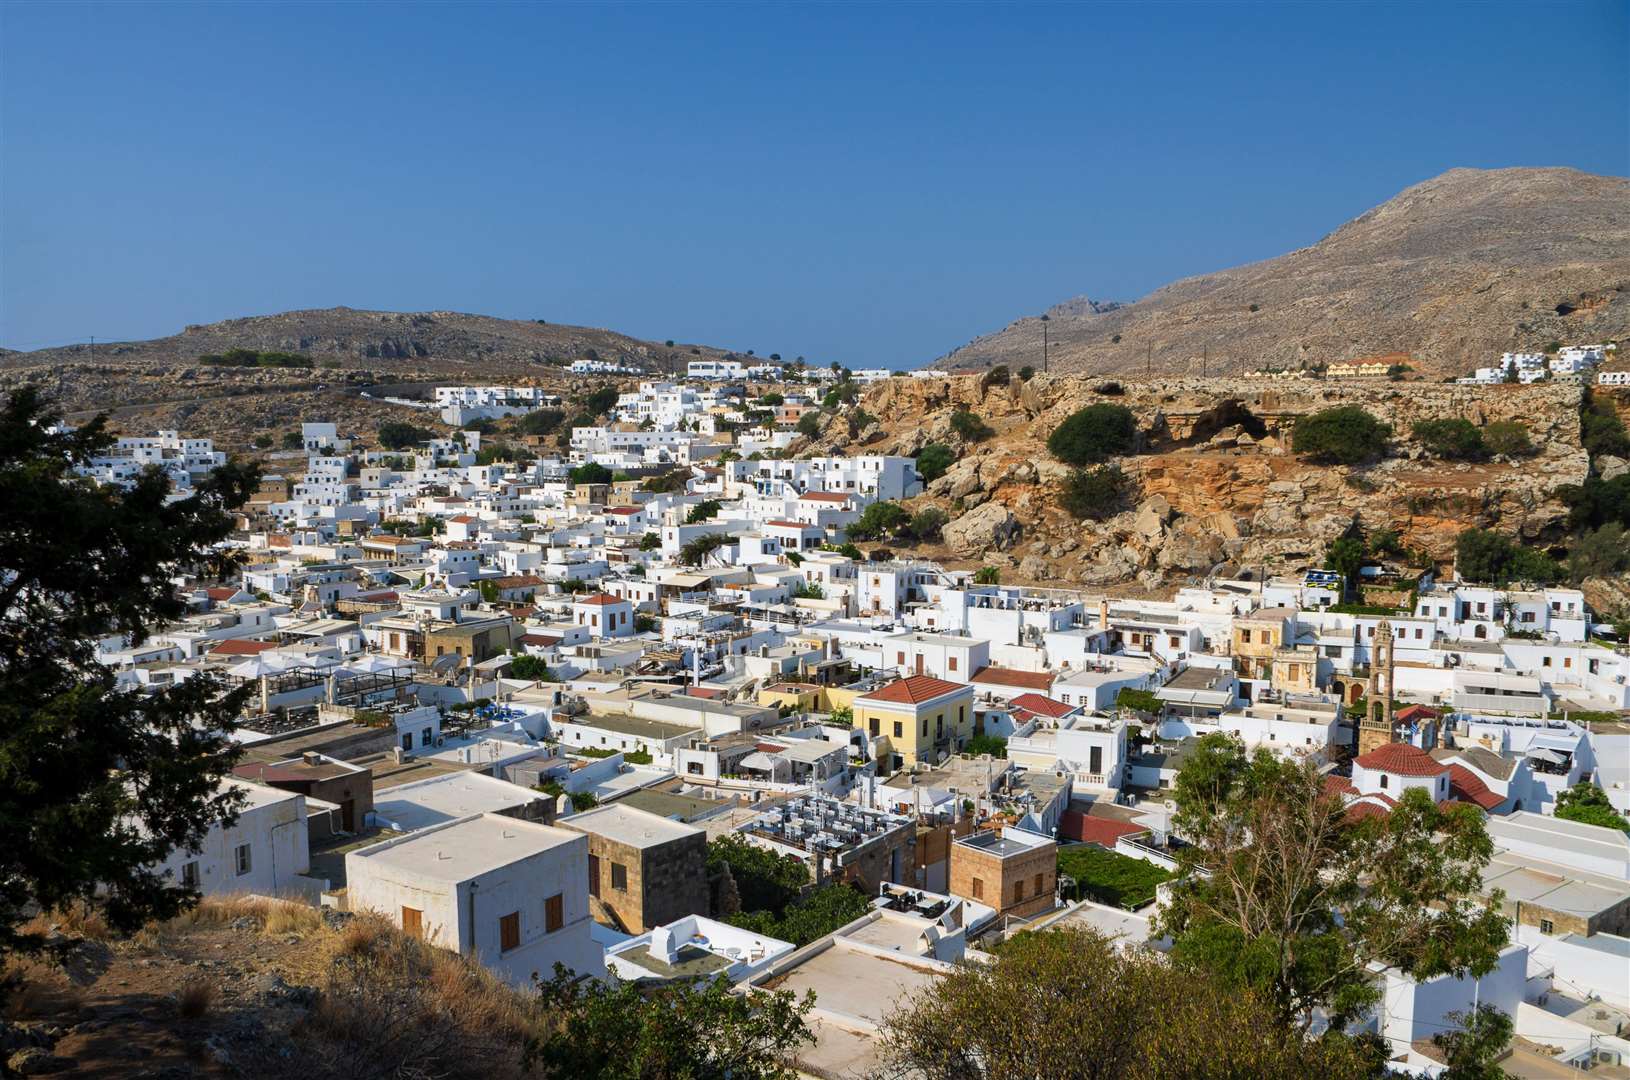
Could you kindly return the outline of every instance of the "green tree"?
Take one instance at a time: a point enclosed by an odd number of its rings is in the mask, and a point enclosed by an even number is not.
[[[594,462],[589,462],[569,470],[568,479],[572,485],[591,484],[607,484],[611,482],[613,477],[611,470],[604,466]]]
[[[282,450],[300,450],[304,445],[303,434],[299,431],[291,431],[286,433],[282,436],[281,443]]]
[[[785,402],[784,396],[778,392],[773,391],[763,394],[758,400],[758,404],[772,408],[782,406]]]
[[[778,916],[800,895],[810,882],[809,871],[801,861],[748,842],[737,834],[728,833],[708,840],[706,865],[710,877],[716,877],[727,866],[735,883],[742,911],[771,911]]]
[[[271,448],[274,444],[274,440],[270,434],[262,433],[255,436],[253,440],[253,446],[257,449],[265,450]]]
[[[564,410],[555,408],[541,408],[525,414],[517,422],[517,429],[521,434],[542,437],[552,434],[558,430],[565,418]]]
[[[956,459],[955,454],[949,447],[941,443],[929,443],[921,449],[915,459],[916,468],[924,483],[930,483],[946,473]]]
[[[984,377],[984,385],[988,387],[993,386],[1004,387],[1010,384],[1010,369],[1004,365],[997,365],[988,370]]]
[[[825,598],[824,590],[818,582],[800,582],[791,591],[792,597],[796,599],[810,599],[819,600]]]
[[[721,504],[718,500],[707,499],[692,505],[687,513],[686,524],[695,524],[705,522],[717,516],[721,508]]]
[[[965,408],[958,408],[952,414],[949,421],[952,431],[965,442],[975,443],[990,439],[996,432],[978,416]]]
[[[827,884],[790,903],[779,917],[772,911],[745,911],[729,917],[726,921],[733,925],[801,946],[808,944],[865,915],[871,908],[869,896],[846,884]]]
[[[639,551],[650,551],[659,549],[661,546],[661,538],[659,533],[655,532],[646,532],[642,534],[639,545]]]
[[[1436,457],[1454,460],[1480,460],[1489,456],[1489,450],[1478,427],[1465,418],[1447,418],[1416,422],[1412,429],[1413,438],[1429,453]]]
[[[1577,583],[1593,577],[1604,577],[1630,569],[1630,532],[1616,521],[1582,534],[1569,550],[1567,562],[1569,578]]]
[[[1134,485],[1128,476],[1115,464],[1107,464],[1088,469],[1075,468],[1065,478],[1059,498],[1059,505],[1078,520],[1103,520],[1120,512],[1126,505]]]
[[[876,540],[892,534],[909,524],[910,514],[897,503],[890,501],[879,501],[867,505],[856,522],[846,527],[846,534],[852,540]]]
[[[1340,573],[1344,578],[1343,587],[1348,592],[1353,592],[1356,588],[1361,570],[1368,558],[1367,545],[1362,535],[1348,534],[1333,541],[1327,549],[1324,561],[1324,568]]]
[[[1035,370],[1033,366],[1027,365],[1021,367],[1018,373],[1020,379],[1024,382],[1030,381],[1035,376]]]
[[[1101,463],[1111,457],[1130,453],[1136,444],[1137,430],[1135,416],[1124,406],[1108,403],[1098,403],[1079,410],[1063,421],[1048,438],[1047,447],[1052,456],[1067,464],[1085,466]]]
[[[787,991],[734,994],[725,980],[680,981],[647,988],[635,982],[583,980],[557,965],[554,978],[540,984],[541,1002],[554,1021],[545,1034],[534,1036],[526,1045],[523,1063],[546,1080],[648,1080],[652,1078],[684,1078],[688,1080],[790,1080],[797,1075],[784,1060],[799,1044],[814,1041],[803,1019],[815,1002],[812,993],[800,1001]]]
[[[1356,465],[1374,461],[1385,455],[1391,428],[1358,406],[1340,406],[1300,417],[1292,431],[1292,444],[1294,451],[1318,463]]]
[[[1178,856],[1183,877],[1172,886],[1172,902],[1159,917],[1159,929],[1175,938],[1171,956],[1178,966],[1271,1001],[1284,1021],[1306,1028],[1321,1011],[1338,1030],[1368,1010],[1379,996],[1369,965],[1393,965],[1421,980],[1441,974],[1482,976],[1495,968],[1509,929],[1496,901],[1486,906],[1480,897],[1481,874],[1494,849],[1475,807],[1454,803],[1436,804],[1421,788],[1404,791],[1390,813],[1351,820],[1312,762],[1285,762],[1264,748],[1249,756],[1238,741],[1220,733],[1203,737],[1174,782],[1175,830],[1191,844]]]
[[[512,657],[509,663],[509,674],[511,678],[536,681],[558,682],[559,678],[553,674],[543,658],[529,654],[523,654]]]
[[[1587,390],[1584,399],[1581,415],[1581,444],[1593,459],[1601,456],[1630,457],[1630,436],[1609,397]]]
[[[1553,815],[1557,818],[1630,832],[1630,821],[1616,811],[1603,790],[1590,781],[1581,781],[1575,785],[1558,793]]]
[[[691,540],[680,546],[679,561],[685,566],[698,567],[703,565],[709,555],[721,548],[726,546],[732,541],[728,535],[720,533],[709,533]]]
[[[1257,1078],[1261,1080],[1360,1080],[1374,1074],[1385,1056],[1371,1040],[1350,1039],[1338,1033],[1313,1040],[1277,1021],[1270,1002],[1184,971],[1143,950],[1123,949],[1088,929],[1021,932],[1001,945],[990,963],[965,964],[931,982],[884,1020],[884,1037],[891,1075],[938,1080],[1034,1080],[1039,1077],[1067,1077],[1082,1080],[1167,1080],[1171,1078]]]
[[[608,413],[617,403],[620,394],[615,386],[602,386],[588,395],[583,400],[583,406],[586,411],[597,416]]]
[[[973,583],[977,585],[1000,585],[1000,569],[992,566],[982,566],[973,574]]]
[[[963,752],[972,756],[989,755],[994,758],[1005,759],[1007,754],[1007,738],[985,734],[979,734],[971,737],[963,748]]]
[[[1497,1063],[1510,1041],[1514,1028],[1511,1018],[1495,1007],[1484,1004],[1469,1012],[1450,1012],[1446,1018],[1459,1026],[1454,1029],[1434,1034],[1431,1041],[1445,1053],[1447,1067],[1438,1074],[1438,1080],[1506,1080],[1507,1075]]]
[[[795,426],[795,430],[804,437],[814,437],[820,432],[822,413],[812,409],[801,414]]]
[[[197,845],[212,825],[233,821],[239,798],[218,786],[239,753],[229,736],[249,689],[229,690],[207,670],[167,687],[128,691],[97,659],[97,643],[110,635],[136,643],[188,610],[172,581],[184,575],[220,580],[235,569],[235,559],[220,545],[235,527],[230,511],[243,503],[259,482],[255,469],[231,463],[197,482],[187,497],[174,499],[165,473],[148,469],[123,487],[96,485],[76,472],[115,443],[102,416],[73,431],[53,428],[60,419],[32,386],[11,392],[0,414],[0,664],[0,949],[41,944],[18,928],[32,908],[55,909],[77,900],[100,909],[115,929],[130,932],[149,919],[169,917],[198,898],[196,892],[152,869],[175,849]]]
[[[940,538],[942,530],[949,518],[945,512],[935,507],[926,507],[912,515],[908,524],[902,531],[921,543],[930,543]]]
[[[1535,449],[1530,439],[1527,426],[1521,422],[1509,420],[1492,421],[1483,428],[1483,438],[1491,452],[1509,457],[1523,457],[1531,455]]]
[[[1457,538],[1455,568],[1463,579],[1473,582],[1501,585],[1517,582],[1551,583],[1562,578],[1562,567],[1543,553],[1520,546],[1504,535],[1491,530],[1468,529]]]

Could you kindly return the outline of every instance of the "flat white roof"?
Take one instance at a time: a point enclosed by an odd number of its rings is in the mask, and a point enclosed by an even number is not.
[[[530,789],[477,772],[457,772],[379,790],[376,794],[373,813],[384,823],[397,831],[410,832],[427,828],[472,815],[512,809],[546,797]]]
[[[1622,830],[1571,821],[1529,811],[1518,811],[1509,815],[1491,817],[1487,823],[1488,832],[1497,848],[1517,842],[1566,855],[1581,855],[1623,864],[1630,868],[1630,835]]]
[[[648,847],[705,834],[701,829],[633,807],[614,802],[562,819],[562,826],[597,834],[619,843],[638,848]]]
[[[587,840],[580,833],[496,814],[485,813],[449,821],[349,853],[347,859],[366,860],[367,864],[423,879],[457,884],[551,849]]]

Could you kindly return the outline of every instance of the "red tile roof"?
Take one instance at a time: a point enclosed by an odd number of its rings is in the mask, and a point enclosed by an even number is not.
[[[1355,759],[1355,764],[1370,769],[1406,776],[1434,776],[1442,774],[1446,767],[1433,759],[1426,751],[1407,743],[1390,743]]]
[[[1070,706],[1041,694],[1033,693],[1026,693],[1013,698],[1009,703],[1012,708],[1025,712],[1057,719],[1067,716],[1076,711],[1075,707]]]
[[[802,530],[807,529],[818,529],[820,527],[801,522],[785,520],[770,520],[763,523],[767,526],[786,528],[790,528]]]
[[[448,519],[449,523],[468,524],[475,523],[477,519],[469,515],[465,515],[461,514]]]
[[[840,493],[819,491],[804,493],[800,498],[804,501],[810,500],[840,503],[850,501],[852,496]]]
[[[862,695],[862,699],[870,700],[916,704],[965,689],[961,685],[926,675],[913,675],[893,682],[875,691]]]
[[[605,592],[601,592],[576,599],[573,603],[582,605],[601,606],[628,602],[622,598]]]
[[[229,639],[219,643],[209,650],[211,655],[228,656],[245,656],[254,655],[278,647],[277,643],[245,639]]]
[[[723,696],[724,691],[717,688],[694,686],[687,686],[684,692],[686,696],[709,700],[716,700]]]
[[[1334,774],[1329,774],[1324,777],[1324,787],[1328,794],[1335,794],[1356,796],[1359,792],[1355,785],[1348,778]]]
[[[1051,672],[1027,672],[993,666],[987,666],[973,676],[972,681],[976,683],[1028,688],[1046,694],[1051,688],[1056,677]]]
[[[206,595],[213,600],[221,601],[228,600],[237,595],[240,590],[234,587],[212,587],[205,590]]]
[[[1423,719],[1438,719],[1441,715],[1440,711],[1424,705],[1408,705],[1394,714],[1394,720],[1399,723],[1410,723]]]
[[[640,513],[644,507],[634,506],[619,506],[615,507],[606,508],[605,513],[620,516],[626,516]]]
[[[1118,837],[1149,831],[1147,827],[1108,818],[1095,817],[1072,810],[1065,812],[1061,819],[1058,834],[1058,840],[1071,840],[1095,843],[1107,848],[1113,848]]]
[[[564,638],[560,635],[551,635],[531,633],[526,633],[519,638],[519,642],[523,645],[541,647],[551,647],[559,644]]]
[[[1449,764],[1451,798],[1472,803],[1487,811],[1491,811],[1505,801],[1504,797],[1493,791],[1472,771],[1459,764]]]

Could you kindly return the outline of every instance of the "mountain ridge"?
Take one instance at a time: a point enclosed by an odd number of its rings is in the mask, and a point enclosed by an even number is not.
[[[1314,243],[1265,260],[1178,279],[1136,300],[1100,313],[1085,296],[1065,300],[1049,309],[1046,327],[1048,365],[1059,371],[1111,373],[1148,369],[1165,373],[1238,372],[1259,366],[1298,367],[1400,351],[1412,353],[1423,371],[1436,375],[1461,374],[1505,350],[1541,347],[1551,342],[1624,337],[1630,329],[1630,180],[1565,168],[1459,169],[1424,180],[1335,228]],[[1041,364],[1043,320],[1029,316],[943,355],[929,366],[957,369]]]

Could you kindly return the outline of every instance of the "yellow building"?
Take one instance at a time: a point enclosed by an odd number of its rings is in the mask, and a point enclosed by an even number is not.
[[[923,675],[912,675],[853,698],[853,727],[865,732],[871,740],[874,756],[891,770],[920,763],[937,763],[943,756],[958,752],[973,735],[973,687]]]
[[[1280,648],[1294,645],[1296,614],[1294,609],[1280,607],[1260,609],[1245,616],[1236,617],[1233,627],[1232,646],[1236,672],[1242,679],[1270,680],[1276,654]]]

